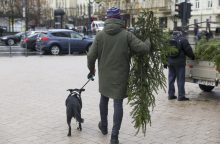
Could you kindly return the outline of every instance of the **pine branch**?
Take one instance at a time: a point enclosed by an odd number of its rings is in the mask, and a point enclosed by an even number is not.
[[[151,124],[151,117],[150,112],[151,112],[150,108],[153,110],[155,106],[155,94],[158,94],[158,91],[161,89],[165,90],[166,86],[166,78],[163,72],[164,68],[163,69],[163,64],[167,62],[167,55],[175,51],[174,48],[170,47],[168,43],[168,34],[165,34],[159,26],[155,17],[154,16],[152,11],[142,11],[138,18],[136,24],[136,28],[135,35],[142,40],[150,39],[151,45],[151,50],[150,54],[145,54],[142,56],[133,56],[132,58],[128,89],[128,102],[132,108],[132,110],[130,114],[133,119],[134,126],[137,130],[136,135],[141,129],[144,136],[146,133],[146,128],[147,124]]]

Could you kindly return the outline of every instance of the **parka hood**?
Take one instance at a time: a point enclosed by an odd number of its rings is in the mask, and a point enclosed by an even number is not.
[[[115,35],[120,32],[124,29],[125,25],[124,21],[119,19],[113,18],[109,18],[111,19],[108,19],[105,21],[104,30],[107,34],[111,35]]]

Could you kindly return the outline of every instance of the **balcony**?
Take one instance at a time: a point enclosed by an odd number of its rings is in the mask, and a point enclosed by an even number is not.
[[[154,9],[154,11],[165,13],[171,13],[172,9],[171,11],[171,5],[173,4],[172,0],[156,0],[148,2],[150,1],[148,0],[139,4],[139,8],[150,9]]]

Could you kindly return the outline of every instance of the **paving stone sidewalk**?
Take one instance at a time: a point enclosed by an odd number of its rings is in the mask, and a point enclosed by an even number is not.
[[[100,133],[97,126],[99,119],[99,111],[98,106],[99,98],[97,78],[86,86],[86,91],[82,94],[83,104],[82,115],[85,121],[82,126],[83,130],[80,132],[76,130],[76,122],[72,120],[72,137],[67,137],[68,128],[66,123],[65,106],[65,100],[68,94],[66,89],[71,88],[80,88],[87,80],[86,55],[72,56],[49,56],[11,57],[0,57],[0,144],[109,144],[110,134],[112,123],[112,101],[110,101],[109,108],[109,133],[106,137]],[[152,125],[147,127],[147,132],[145,137],[141,134],[135,136],[136,131],[133,127],[129,113],[131,109],[127,102],[127,98],[124,102],[124,116],[119,139],[121,144],[220,144],[220,88],[215,88],[213,93],[205,93],[200,90],[197,85],[187,83],[186,86],[186,95],[192,99],[188,102],[179,102],[175,100],[168,101],[166,92],[161,91],[156,97],[156,106],[152,114]]]

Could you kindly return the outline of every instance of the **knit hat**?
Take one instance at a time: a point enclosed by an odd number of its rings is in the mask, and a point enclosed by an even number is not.
[[[120,13],[120,9],[115,7],[112,7],[108,9],[107,12],[107,18],[115,18],[120,19],[121,18]]]

